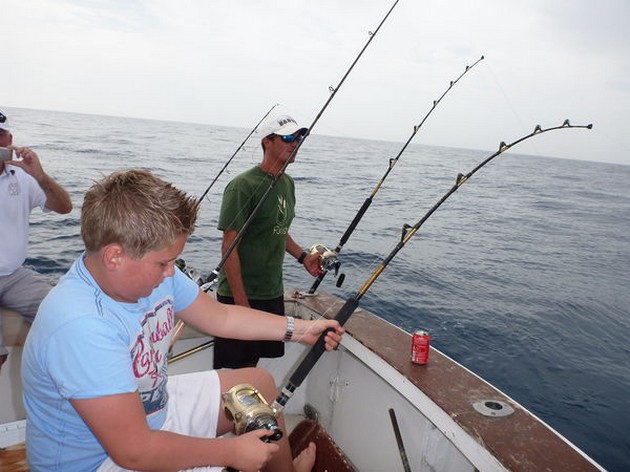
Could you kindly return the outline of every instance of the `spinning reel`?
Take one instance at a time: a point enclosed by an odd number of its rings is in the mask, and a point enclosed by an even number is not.
[[[324,272],[334,271],[335,278],[337,277],[341,263],[338,259],[338,254],[332,250],[331,250],[322,244],[315,244],[309,248],[309,254],[319,254],[320,258],[320,267]],[[340,288],[345,278],[345,274],[341,273],[338,278],[336,286]]]

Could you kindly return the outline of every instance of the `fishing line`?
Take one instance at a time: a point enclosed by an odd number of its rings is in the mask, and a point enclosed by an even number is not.
[[[374,197],[380,189],[385,180],[420,129],[441,101],[463,76],[484,58],[482,55],[479,59],[470,66],[467,65],[464,71],[455,80],[450,82],[449,86],[439,98],[433,101],[433,105],[418,125],[415,125],[411,134],[400,150],[396,157],[389,160],[389,166],[384,174],[356,214],[354,218],[342,236],[337,246],[334,251],[335,255],[339,254],[343,247],[370,206]],[[310,294],[314,294],[316,290],[323,280],[329,271],[325,270],[317,278],[312,285],[308,292]],[[337,285],[339,288],[343,282],[344,274],[340,274]],[[332,264],[337,272],[340,264],[337,262]]]
[[[228,166],[234,158],[243,147],[248,140],[261,124],[278,104],[274,104],[267,112],[258,122],[255,126],[245,138],[241,144],[227,161],[219,172],[214,178],[201,196],[198,200],[199,205],[202,202],[212,187]]]
[[[489,72],[497,87],[501,92],[507,106],[512,112],[516,120],[520,126],[525,127],[523,122],[517,111],[506,92],[499,81],[498,78],[490,64],[489,63],[488,68]]]
[[[525,124],[507,93],[505,89],[502,85],[497,75],[490,64],[488,64],[488,69],[493,80],[497,88],[499,89],[507,107],[512,113],[517,124],[524,128]],[[535,143],[533,146],[537,153],[542,154],[540,150],[536,149]]]
[[[374,31],[368,33],[369,38],[363,47],[341,79],[337,87],[329,87],[330,94],[328,98],[305,133],[302,140],[298,142],[296,146],[277,174],[273,176],[268,187],[258,201],[258,202],[228,248],[224,252],[221,260],[217,266],[208,276],[203,286],[206,291],[210,288],[218,276],[220,271],[233,251],[239,244],[248,228],[267,197],[275,185],[284,174],[287,167],[294,159],[298,151],[334,97],[352,70],[380,29],[399,2],[399,0],[396,0]]]
[[[592,129],[592,124],[584,125],[571,125],[567,118],[562,125],[543,129],[538,124],[533,132],[518,139],[510,144],[501,141],[498,150],[479,164],[467,174],[458,173],[455,183],[423,217],[413,226],[403,224],[401,239],[394,248],[367,279],[355,295],[349,298],[339,310],[334,318],[343,326],[359,305],[359,301],[365,294],[391,261],[432,214],[454,193],[478,171],[496,157],[518,144],[532,137],[552,130],[578,128]],[[306,355],[290,377],[289,381],[279,394],[272,407],[276,414],[282,410],[295,391],[301,384],[325,350],[324,332]]]

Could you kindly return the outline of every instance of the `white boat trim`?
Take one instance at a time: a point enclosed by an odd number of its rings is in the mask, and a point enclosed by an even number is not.
[[[24,442],[25,441],[26,419],[13,422],[0,424],[0,449],[5,448]]]
[[[404,397],[421,410],[430,422],[446,436],[477,469],[490,472],[502,472],[509,471],[499,461],[468,434],[443,410],[438,407],[428,396],[418,389],[404,376],[390,366],[381,358],[375,355],[359,342],[350,336],[346,336],[341,344],[388,383]]]

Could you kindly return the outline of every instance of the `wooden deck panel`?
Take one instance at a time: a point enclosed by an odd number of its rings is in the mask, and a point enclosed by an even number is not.
[[[30,324],[24,320],[25,319],[14,311],[5,309],[0,309],[0,314],[3,318],[2,324],[5,346],[23,346],[29,329]]]
[[[0,471],[13,472],[28,472],[29,470],[26,461],[26,452],[24,443],[2,449],[0,449]]]

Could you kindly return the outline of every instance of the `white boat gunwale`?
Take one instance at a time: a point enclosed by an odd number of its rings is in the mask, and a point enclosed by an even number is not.
[[[523,471],[539,470],[604,471],[606,470],[567,439],[513,399],[465,367],[433,347],[428,365],[416,365],[410,361],[411,334],[359,307],[345,325],[348,334],[342,342],[342,346],[371,368],[403,396],[422,409],[422,413],[480,470],[500,470]],[[304,296],[299,292],[288,293],[285,299],[320,316],[334,317],[345,301],[321,290],[316,296]],[[482,415],[474,409],[473,403],[486,400],[505,402],[515,410],[511,415],[503,417],[490,417]],[[337,440],[334,428],[330,434]]]

